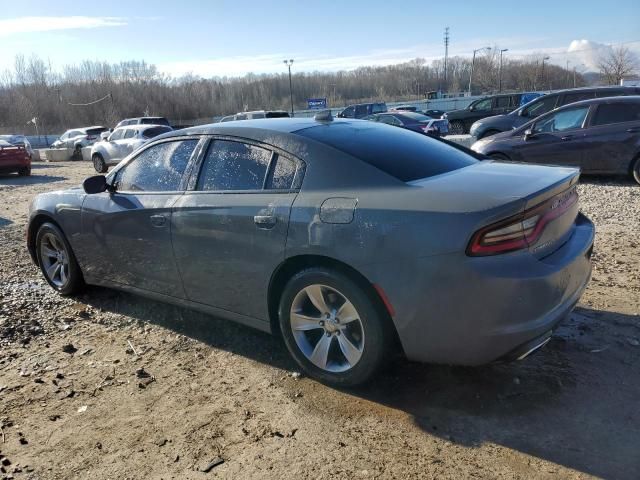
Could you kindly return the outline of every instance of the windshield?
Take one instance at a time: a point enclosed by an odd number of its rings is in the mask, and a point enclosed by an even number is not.
[[[433,118],[423,114],[422,114],[410,112],[403,112],[400,116],[403,118],[409,119],[416,122],[427,122],[433,119]]]

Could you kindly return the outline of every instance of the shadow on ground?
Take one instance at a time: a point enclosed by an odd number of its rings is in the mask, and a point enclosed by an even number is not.
[[[33,174],[29,176],[21,176],[17,174],[4,174],[0,176],[0,186],[5,185],[18,186],[50,183],[60,181],[67,180],[67,177],[60,176],[44,175]]]
[[[468,447],[490,443],[499,445],[589,474],[606,478],[637,479],[640,471],[640,411],[637,406],[640,395],[640,347],[628,343],[629,335],[640,336],[639,318],[635,316],[578,308],[558,331],[546,348],[522,362],[473,368],[423,365],[398,360],[366,388],[344,392],[410,414],[416,426],[428,433]],[[192,311],[101,288],[92,288],[80,299],[96,307],[162,326],[218,348],[284,369],[297,369],[281,342],[270,335],[239,325]],[[344,397],[310,381],[319,408],[331,408],[338,414],[344,407]]]

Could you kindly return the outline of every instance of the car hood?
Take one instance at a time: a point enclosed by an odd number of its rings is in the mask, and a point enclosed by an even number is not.
[[[466,109],[456,109],[458,110],[454,110],[446,112],[445,112],[448,120],[462,118],[467,116],[470,112],[470,110]]]

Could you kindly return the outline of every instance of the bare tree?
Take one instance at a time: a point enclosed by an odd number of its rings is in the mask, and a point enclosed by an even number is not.
[[[623,78],[635,72],[638,67],[638,61],[637,56],[632,53],[626,46],[620,46],[612,49],[608,54],[602,56],[599,61],[599,69],[601,75],[607,84],[620,84]]]

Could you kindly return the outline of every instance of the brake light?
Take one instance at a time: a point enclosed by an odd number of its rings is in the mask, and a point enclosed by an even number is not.
[[[520,214],[490,225],[481,229],[474,234],[467,249],[467,254],[471,256],[483,256],[499,254],[527,248],[535,243],[541,236],[545,228],[550,222],[559,217],[572,207],[577,202],[578,196],[575,187],[570,191],[553,198]]]

